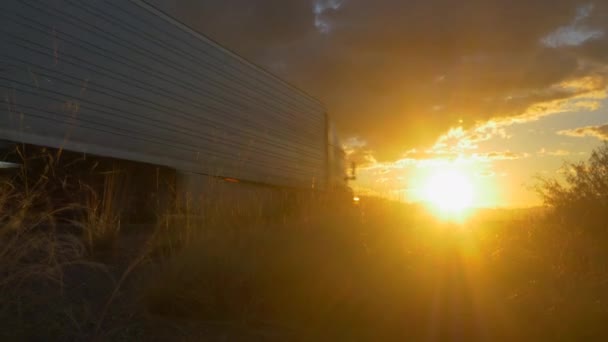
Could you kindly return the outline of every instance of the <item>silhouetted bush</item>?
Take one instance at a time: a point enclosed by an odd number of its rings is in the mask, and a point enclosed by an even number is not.
[[[566,224],[574,224],[587,229],[596,229],[606,230],[608,217],[608,141],[592,152],[588,160],[576,163],[568,162],[564,165],[564,179],[552,178],[541,178],[537,186],[537,190],[546,205],[553,209],[553,217],[557,218]]]

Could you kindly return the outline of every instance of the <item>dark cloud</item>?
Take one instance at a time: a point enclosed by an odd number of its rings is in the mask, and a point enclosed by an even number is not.
[[[588,75],[606,78],[603,67],[608,58],[608,6],[597,2],[583,3],[573,0],[477,0],[457,3],[451,0],[413,1],[389,0],[257,0],[155,0],[171,2],[169,11],[192,26],[303,88],[325,102],[345,136],[358,135],[369,142],[368,146],[379,160],[394,160],[413,147],[431,143],[449,128],[463,122],[466,127],[490,118],[522,115],[531,105],[567,98],[597,89],[554,87],[560,82]],[[314,12],[317,3],[333,4],[320,13]],[[597,82],[596,88],[606,87],[604,82]]]
[[[588,136],[595,137],[601,140],[608,140],[608,124],[604,125],[598,126],[591,126],[581,127],[573,129],[559,131],[558,134],[563,135],[575,137],[584,137]]]
[[[154,1],[203,33],[222,40],[224,44],[250,54],[254,52],[274,45],[297,40],[314,29],[314,16],[310,0],[257,0],[253,1],[243,0],[156,0]]]

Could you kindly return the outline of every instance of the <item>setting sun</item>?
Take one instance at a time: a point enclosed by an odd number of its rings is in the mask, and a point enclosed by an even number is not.
[[[425,185],[424,192],[425,200],[429,202],[444,213],[457,214],[468,208],[472,205],[474,194],[474,190],[471,182],[467,176],[461,171],[453,169],[438,170],[429,177]]]

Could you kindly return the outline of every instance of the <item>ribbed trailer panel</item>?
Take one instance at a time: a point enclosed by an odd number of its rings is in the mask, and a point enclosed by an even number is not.
[[[0,93],[5,104],[0,110],[0,139],[15,141],[167,166],[182,171],[233,178],[272,185],[305,188],[324,188],[326,180],[326,142],[325,107],[315,99],[190,29],[144,2],[137,0],[80,1],[76,0],[5,0],[0,3]]]

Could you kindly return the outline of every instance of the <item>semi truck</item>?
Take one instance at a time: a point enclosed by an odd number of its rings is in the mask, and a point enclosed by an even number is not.
[[[3,0],[0,4],[0,93],[4,103],[0,108],[0,145],[25,144],[84,154],[93,159],[123,161],[137,165],[131,179],[140,180],[151,171],[142,165],[168,170],[177,193],[200,196],[209,192],[208,184],[227,183],[234,197],[242,198],[244,193],[251,193],[258,203],[260,196],[277,202],[276,193],[348,191],[345,156],[332,121],[323,103],[294,86],[226,48],[146,1],[140,0]]]

